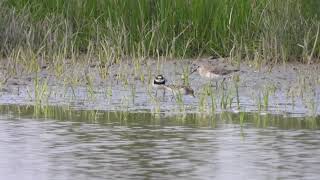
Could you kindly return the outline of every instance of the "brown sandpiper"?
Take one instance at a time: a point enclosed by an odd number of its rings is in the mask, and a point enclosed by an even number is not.
[[[193,66],[190,73],[191,74],[197,71],[201,77],[206,78],[211,80],[215,80],[216,84],[216,88],[217,86],[217,82],[218,80],[223,78],[222,84],[224,82],[226,78],[234,73],[239,71],[239,69],[231,69],[226,66],[228,65],[222,64],[217,64],[217,63],[213,65],[208,63],[208,62],[199,62],[197,63],[193,63]]]

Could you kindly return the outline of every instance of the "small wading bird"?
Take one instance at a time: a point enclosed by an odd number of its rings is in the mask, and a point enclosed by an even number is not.
[[[206,78],[211,80],[215,80],[216,86],[217,89],[218,85],[218,80],[223,78],[223,80],[221,84],[225,81],[225,79],[233,73],[239,71],[239,69],[228,69],[226,65],[217,65],[219,64],[211,65],[212,64],[201,62],[203,63],[194,63],[192,66],[190,74],[191,74],[197,71],[201,77]]]
[[[195,98],[194,91],[191,87],[187,86],[179,85],[166,85],[166,79],[162,76],[164,75],[157,75],[154,80],[152,85],[156,88],[156,97],[157,95],[157,91],[159,90],[163,90],[163,95],[165,95],[165,90],[167,90],[171,92],[174,96],[174,97],[178,95],[190,95]]]
[[[156,97],[157,95],[158,90],[163,90],[163,97],[165,94],[165,90],[166,90],[165,86],[166,80],[162,75],[157,75],[154,80],[152,84],[152,85],[156,90]]]

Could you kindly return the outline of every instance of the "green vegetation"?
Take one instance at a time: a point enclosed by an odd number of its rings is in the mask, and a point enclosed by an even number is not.
[[[161,56],[178,58],[202,56],[206,55],[223,56],[267,62],[285,62],[293,59],[309,62],[320,55],[319,26],[320,4],[318,0],[199,0],[68,0],[48,0],[44,1],[36,0],[2,0],[0,4],[0,49],[2,56],[12,56],[12,52],[23,51],[31,51],[38,56],[70,58],[76,55],[89,54],[102,61],[117,60],[124,57],[157,57]]]
[[[78,110],[74,110],[67,107],[55,106],[45,106],[42,108],[38,108],[35,106],[0,105],[0,114],[9,114],[15,117],[31,119],[30,118],[43,120],[44,119],[53,119],[59,121],[70,121],[90,123],[96,123],[105,125],[116,124],[129,126],[131,125],[136,126],[137,124],[163,126],[177,126],[204,127],[216,127],[216,124],[223,122],[227,124],[233,124],[243,126],[254,126],[260,128],[276,127],[282,129],[320,129],[320,116],[294,117],[286,117],[282,115],[270,115],[272,114],[262,115],[255,113],[246,112],[234,113],[225,111],[225,112],[207,115],[208,114],[173,114],[169,116],[157,116],[160,115],[149,112],[139,112],[117,111]]]

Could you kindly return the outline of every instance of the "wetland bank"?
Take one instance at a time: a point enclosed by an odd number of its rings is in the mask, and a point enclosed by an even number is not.
[[[2,78],[11,73],[17,74],[7,77],[1,91],[0,101],[2,104],[33,105],[41,107],[50,106],[62,106],[73,109],[79,109],[109,111],[129,111],[176,114],[192,113],[215,114],[223,111],[238,112],[253,112],[279,114],[294,116],[317,116],[319,112],[319,84],[320,80],[318,64],[306,65],[289,63],[271,68],[267,66],[257,70],[249,64],[242,63],[239,71],[225,81],[223,86],[211,87],[214,80],[210,80],[200,77],[198,73],[190,74],[190,65],[196,60],[169,60],[163,58],[159,60],[130,60],[122,61],[118,64],[106,65],[95,62],[64,60],[59,64],[42,62],[37,59],[35,64],[29,66],[30,70],[21,63],[17,61],[14,66],[6,65],[3,60]],[[188,85],[195,90],[195,97],[185,96],[178,97],[170,92],[156,96],[152,83],[157,74],[163,74],[170,84],[181,84]],[[227,64],[230,60],[226,58],[215,59],[203,58],[195,61],[201,61]]]
[[[315,116],[319,114],[319,81],[318,68],[320,49],[318,37],[320,32],[318,16],[317,1],[310,0],[303,3],[299,0],[291,1],[269,1],[241,0],[212,2],[208,0],[195,1],[191,0],[186,3],[182,0],[172,1],[164,0],[160,2],[143,0],[138,2],[125,0],[121,3],[113,0],[86,2],[81,3],[58,1],[52,1],[48,4],[36,0],[28,1],[18,1],[6,0],[0,4],[1,11],[0,48],[1,57],[0,88],[1,92],[0,103],[5,104],[48,106],[57,105],[79,109],[115,111],[136,111],[186,113],[213,113],[225,111],[270,113],[298,116]],[[226,90],[210,88],[211,82],[199,77],[196,73],[189,75],[191,64],[195,61],[221,62],[241,70],[226,82]],[[196,90],[196,98],[183,97],[170,100],[170,94],[162,98],[155,97],[151,84],[154,77],[161,73],[174,85],[188,85]]]
[[[287,0],[283,1],[269,0],[223,0],[219,1],[203,0],[139,0],[71,1],[5,0],[0,3],[0,177],[7,179],[226,179],[319,179],[320,98],[320,39],[319,2],[315,0]],[[194,65],[201,62],[235,70],[224,82],[202,78],[198,72],[190,73]],[[169,92],[156,91],[152,84],[156,76],[162,74],[170,85],[183,85],[193,88],[195,97]]]

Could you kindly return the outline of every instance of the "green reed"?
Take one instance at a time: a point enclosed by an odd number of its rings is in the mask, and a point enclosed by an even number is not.
[[[189,66],[185,66],[187,67],[182,67],[182,73],[181,78],[183,81],[183,85],[189,86],[190,84],[190,79],[189,78],[190,74],[190,70]]]
[[[175,100],[177,105],[178,105],[179,112],[185,112],[185,106],[183,96],[184,95],[179,92],[173,92],[172,95]]]
[[[0,53],[7,56],[12,51],[20,47],[51,56],[57,53],[65,57],[70,57],[79,54],[87,54],[88,58],[99,56],[101,61],[106,61],[106,57],[116,61],[125,56],[138,57],[145,57],[149,56],[156,57],[162,56],[181,57],[196,57],[200,55],[233,56],[237,59],[244,57],[265,62],[282,60],[284,62],[293,57],[303,57],[309,63],[313,57],[318,57],[320,53],[319,30],[319,10],[317,0],[286,0],[282,1],[272,0],[222,0],[218,1],[206,0],[159,0],[141,0],[137,1],[127,0],[109,0],[99,1],[71,0],[67,1],[59,0],[49,0],[45,1],[35,0],[5,0],[0,3]],[[98,55],[100,50],[104,55]]]
[[[199,112],[205,112],[206,108],[206,97],[207,97],[205,93],[201,92],[203,93],[200,93],[199,97],[199,101],[197,102],[199,102],[198,106]]]
[[[131,85],[131,88],[130,89],[132,102],[134,105],[136,94],[136,85]]]
[[[239,114],[239,123],[242,127],[245,121],[245,115],[246,113],[244,111],[240,111]]]
[[[264,110],[267,111],[268,110],[269,102],[269,97],[270,93],[268,89],[265,89],[263,92],[263,102]]]
[[[35,80],[34,78],[34,80],[33,85],[34,83],[34,96],[35,106],[40,106],[48,104],[48,99],[50,95],[49,90],[48,84],[48,80],[46,79],[41,79],[37,73]]]

